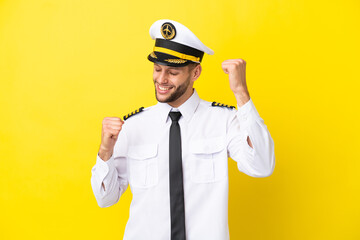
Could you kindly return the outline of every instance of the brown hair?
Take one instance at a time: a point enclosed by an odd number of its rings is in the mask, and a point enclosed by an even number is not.
[[[193,70],[194,68],[200,64],[201,63],[199,63],[192,62],[188,64],[189,67],[188,68],[189,72]]]

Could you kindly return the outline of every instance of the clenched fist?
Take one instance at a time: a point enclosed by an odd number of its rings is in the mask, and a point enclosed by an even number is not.
[[[230,87],[234,94],[237,100],[239,106],[240,106],[246,103],[250,98],[246,83],[246,64],[245,60],[241,59],[230,59],[223,62],[222,63],[222,68],[225,73],[229,75],[229,79]]]
[[[112,156],[115,143],[124,123],[124,121],[119,118],[115,117],[105,117],[102,122],[102,126],[101,143],[99,151],[99,156],[102,160],[107,161]]]

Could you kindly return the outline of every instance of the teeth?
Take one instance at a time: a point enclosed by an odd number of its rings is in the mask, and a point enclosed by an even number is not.
[[[159,86],[159,89],[163,91],[169,90],[171,88],[167,88]]]

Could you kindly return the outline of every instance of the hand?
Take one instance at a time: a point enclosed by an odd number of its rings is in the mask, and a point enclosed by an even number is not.
[[[105,161],[109,159],[113,153],[113,149],[119,134],[121,130],[124,123],[124,121],[119,118],[115,117],[105,117],[102,122],[102,126],[101,143],[99,151],[99,157]]]
[[[239,106],[247,102],[250,98],[246,83],[246,64],[245,60],[241,59],[230,59],[223,62],[222,63],[222,68],[225,73],[229,75],[229,79],[230,87],[234,94],[238,102]]]

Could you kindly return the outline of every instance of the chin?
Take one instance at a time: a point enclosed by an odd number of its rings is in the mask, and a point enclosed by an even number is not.
[[[166,100],[168,100],[171,95],[172,94],[167,94],[165,95],[156,93],[156,95],[157,101],[162,102],[169,102]]]

